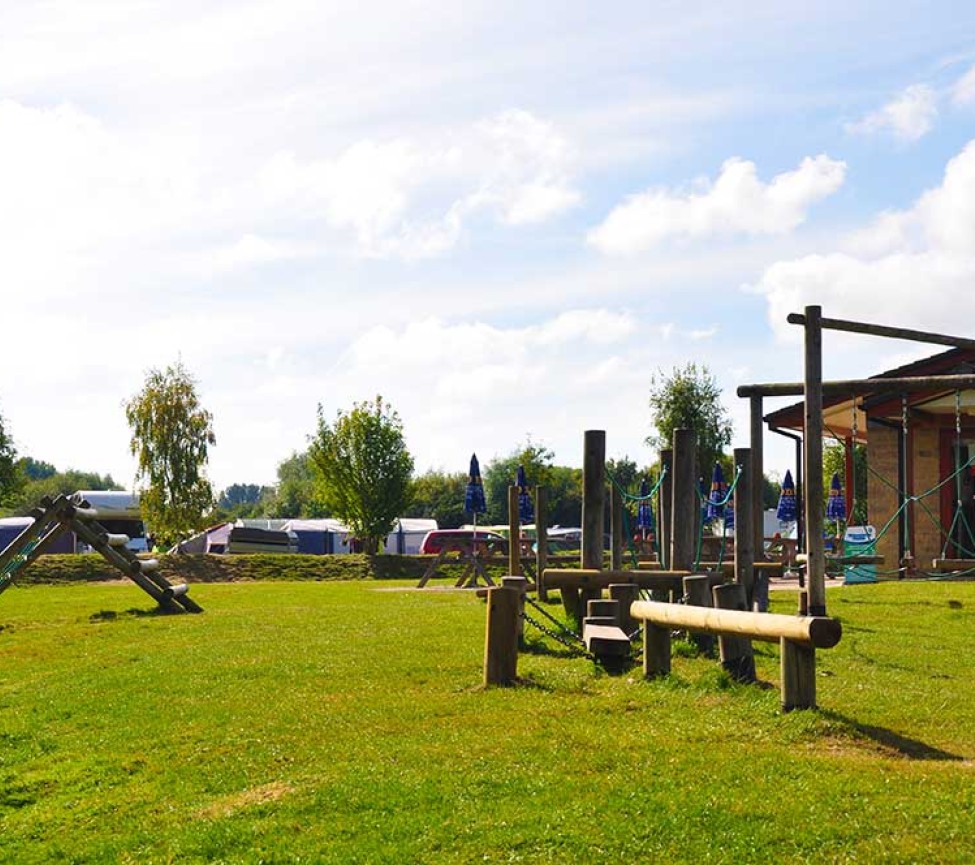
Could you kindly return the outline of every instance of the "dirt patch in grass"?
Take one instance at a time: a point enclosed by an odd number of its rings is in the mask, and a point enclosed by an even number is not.
[[[273,782],[268,784],[235,793],[217,800],[199,812],[199,816],[205,819],[216,819],[225,818],[245,809],[276,801],[293,792],[293,787],[285,782]]]

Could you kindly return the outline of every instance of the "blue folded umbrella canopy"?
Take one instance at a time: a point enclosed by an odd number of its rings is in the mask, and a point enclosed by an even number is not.
[[[831,480],[830,488],[826,510],[826,518],[838,522],[846,520],[846,505],[845,498],[838,473],[834,473]]]
[[[475,515],[475,524],[477,514],[487,512],[486,503],[483,486],[476,454],[472,454],[469,471],[469,476],[465,494],[465,510]]]
[[[790,470],[787,470],[782,483],[776,514],[778,521],[784,523],[795,522],[797,519],[797,512],[796,491],[794,482]]]
[[[710,521],[723,518],[725,514],[725,499],[727,495],[727,486],[724,480],[723,473],[720,463],[716,462],[713,471],[710,490],[708,497],[706,520]]]
[[[517,472],[518,501],[519,519],[521,524],[531,524],[534,520],[534,506],[531,495],[529,491],[525,473],[523,466],[519,466]]]
[[[640,499],[637,514],[637,527],[645,532],[653,533],[654,528],[654,516],[652,508],[652,504],[649,497],[649,490],[647,481],[644,479],[641,484],[640,491]]]

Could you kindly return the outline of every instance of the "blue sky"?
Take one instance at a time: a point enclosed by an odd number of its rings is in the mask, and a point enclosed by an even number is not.
[[[217,428],[210,472],[215,485],[274,482],[277,462],[305,446],[320,401],[328,415],[380,393],[400,412],[417,467],[463,471],[472,450],[488,461],[533,437],[565,464],[580,464],[584,429],[606,429],[609,454],[649,463],[649,376],[692,360],[709,365],[722,385],[739,446],[746,444],[746,408],[733,394],[738,383],[801,378],[800,335],[784,323],[786,313],[819,302],[827,315],[969,335],[975,247],[975,6],[955,3],[671,3],[341,2],[59,2],[4,4],[0,34],[0,266],[6,372],[0,380],[0,409],[22,452],[56,464],[132,478],[122,403],[137,392],[147,370],[181,359],[194,375]],[[935,349],[829,334],[827,377],[867,376]],[[767,469],[785,471],[792,451],[769,438]]]

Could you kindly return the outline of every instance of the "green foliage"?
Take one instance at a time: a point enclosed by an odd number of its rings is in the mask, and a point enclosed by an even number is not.
[[[260,517],[267,513],[269,504],[273,500],[275,491],[273,487],[262,486],[255,484],[233,484],[220,493],[217,502],[217,512],[220,519],[230,519],[254,517]]]
[[[8,499],[17,493],[22,483],[22,475],[16,468],[16,450],[11,436],[7,431],[4,419],[0,414],[0,505],[6,504]]]
[[[414,479],[412,487],[412,503],[404,515],[406,516],[436,519],[440,528],[456,528],[468,522],[468,516],[464,508],[467,474],[463,473],[448,474],[441,471],[429,471]]]
[[[483,520],[487,524],[508,524],[508,487],[516,483],[518,466],[524,466],[527,482],[530,487],[541,485],[548,488],[551,506],[551,487],[553,452],[544,446],[535,444],[529,438],[521,448],[514,451],[506,457],[494,458],[482,471],[487,508],[487,512]]]
[[[625,455],[619,459],[608,459],[606,465],[607,483],[614,482],[624,491],[636,494],[643,476],[640,472],[636,462]]]
[[[318,518],[330,516],[330,512],[321,499],[316,483],[316,469],[307,450],[300,453],[294,452],[279,464],[277,470],[278,482],[272,496],[267,501],[267,515],[274,518]]]
[[[777,508],[781,492],[781,480],[767,475],[763,475],[762,482],[762,505],[764,509],[773,509]]]
[[[854,445],[854,500],[852,513],[848,515],[848,525],[865,525],[867,521],[867,492],[868,482],[867,451],[865,445]],[[835,442],[824,446],[823,453],[823,472],[824,506],[828,498],[833,473],[838,474],[845,493],[845,478],[846,450],[844,445]]]
[[[322,502],[363,542],[365,552],[374,554],[408,506],[414,462],[407,449],[399,415],[378,395],[374,402],[356,403],[350,412],[338,412],[333,423],[326,422],[321,404],[318,408],[318,428],[311,440],[309,455],[318,472],[317,485]]]
[[[11,512],[20,515],[26,515],[45,496],[55,497],[60,494],[69,495],[79,490],[120,490],[124,488],[110,476],[70,469],[62,472],[49,463],[35,461],[27,456],[17,461],[17,468],[22,478],[19,490],[9,501]],[[41,471],[36,470],[38,466],[42,467]]]
[[[721,402],[721,392],[708,367],[689,362],[683,368],[675,367],[669,376],[659,371],[651,379],[650,407],[654,416],[656,433],[646,439],[648,445],[657,450],[671,447],[674,430],[680,428],[695,429],[697,439],[699,472],[710,474],[711,468],[730,444],[732,435],[732,424]]]
[[[213,490],[204,472],[208,457],[208,448],[215,444],[211,414],[201,406],[194,380],[180,362],[163,370],[152,369],[148,373],[142,390],[125,405],[126,418],[131,430],[130,451],[137,459],[137,479],[143,517],[155,537],[165,546],[203,527],[204,516],[213,506]]]

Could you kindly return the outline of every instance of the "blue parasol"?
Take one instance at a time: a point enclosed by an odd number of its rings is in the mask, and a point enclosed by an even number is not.
[[[706,513],[706,520],[709,521],[723,518],[725,514],[725,499],[727,495],[727,486],[724,480],[723,473],[720,463],[716,462],[713,471]]]
[[[469,476],[465,494],[465,510],[473,514],[476,529],[476,518],[478,513],[483,513],[487,511],[483,486],[476,454],[472,454],[470,463]]]
[[[729,501],[725,506],[724,523],[724,531],[734,531],[734,509],[733,502]]]
[[[826,510],[826,518],[838,522],[846,520],[846,505],[845,498],[838,473],[834,473],[831,480],[830,488]]]
[[[654,527],[654,516],[650,499],[648,485],[646,478],[641,482],[640,493],[640,499],[637,514],[637,526],[643,533],[644,539],[648,533],[653,535]]]
[[[796,491],[794,482],[790,470],[787,470],[781,485],[781,490],[776,513],[777,518],[780,523],[790,523],[797,521],[797,512]]]
[[[519,465],[517,471],[518,502],[519,518],[521,524],[531,524],[534,520],[534,507],[531,495],[529,491],[525,473],[523,466]]]

